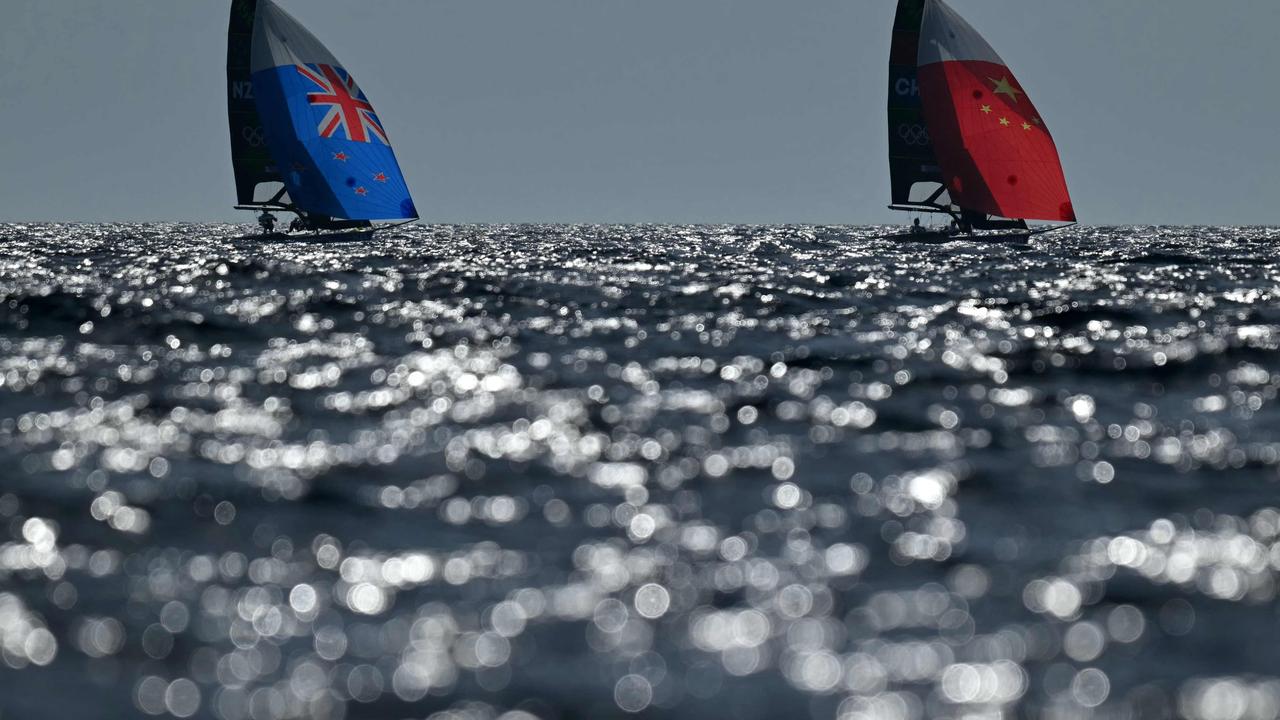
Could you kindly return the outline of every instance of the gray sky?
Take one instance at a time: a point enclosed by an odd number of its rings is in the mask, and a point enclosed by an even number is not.
[[[278,0],[344,60],[379,109],[425,221],[889,222],[903,219],[889,211],[884,110],[892,0]],[[1010,63],[1054,132],[1078,214],[1085,223],[1279,223],[1280,97],[1275,81],[1280,4],[1272,0],[950,0]],[[227,0],[5,0],[0,49],[0,220],[248,220],[235,210],[227,138],[224,75]]]

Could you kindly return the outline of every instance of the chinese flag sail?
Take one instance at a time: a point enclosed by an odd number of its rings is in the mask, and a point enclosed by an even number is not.
[[[1020,83],[999,56],[971,26],[941,0],[926,0],[918,54],[919,83],[925,116],[945,183],[953,202],[965,210],[1008,218],[1054,221],[1076,220],[1055,144],[1045,124]]]

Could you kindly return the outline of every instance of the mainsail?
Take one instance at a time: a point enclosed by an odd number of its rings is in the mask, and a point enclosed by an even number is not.
[[[244,206],[266,198],[257,198],[255,192],[261,184],[283,182],[275,171],[256,104],[250,68],[252,41],[258,0],[233,0],[229,24],[227,62],[228,112],[233,165],[238,203]]]
[[[923,110],[946,187],[953,203],[968,214],[979,213],[1008,218],[1059,221],[1076,220],[1056,146],[1043,120],[1020,83],[991,46],[943,0],[926,0],[921,27],[917,61]]]
[[[271,160],[270,168],[287,191],[287,203],[275,198],[282,207],[299,212],[320,225],[325,218],[347,221],[414,219],[419,217],[382,122],[350,73],[319,40],[271,0],[234,2],[230,40],[234,48],[237,34],[237,7],[254,6],[247,67],[251,78],[253,107]],[[234,146],[237,120],[233,104],[232,127]],[[238,194],[242,170],[237,165]]]
[[[942,177],[933,149],[929,131],[922,112],[917,77],[917,60],[921,21],[926,0],[900,0],[895,19],[890,57],[888,103],[889,152],[892,200],[898,206],[927,200],[942,185]],[[921,183],[927,184],[913,195],[913,190]]]

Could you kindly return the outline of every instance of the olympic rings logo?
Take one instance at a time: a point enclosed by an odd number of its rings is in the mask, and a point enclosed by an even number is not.
[[[898,126],[897,133],[900,139],[906,144],[912,146],[930,146],[931,140],[928,128],[920,124],[904,124]]]
[[[262,127],[246,127],[242,128],[242,136],[249,145],[254,148],[262,147],[265,143],[265,139]]]

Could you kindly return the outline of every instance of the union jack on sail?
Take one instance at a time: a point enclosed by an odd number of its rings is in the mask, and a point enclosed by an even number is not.
[[[319,88],[320,92],[309,93],[306,98],[312,106],[329,109],[317,127],[321,137],[330,138],[343,136],[354,142],[370,143],[376,140],[385,146],[390,144],[385,132],[372,106],[349,73],[343,68],[327,64],[296,65],[299,73]]]

